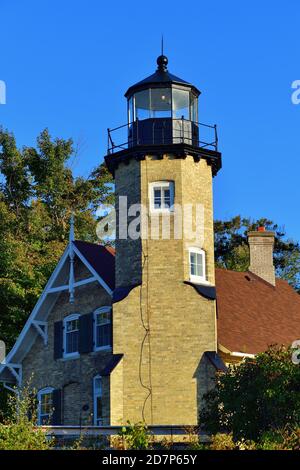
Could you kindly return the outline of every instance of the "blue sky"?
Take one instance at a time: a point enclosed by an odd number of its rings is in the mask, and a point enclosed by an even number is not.
[[[123,94],[130,85],[154,72],[156,58],[160,51],[161,33],[165,38],[165,52],[169,59],[169,71],[195,84],[202,92],[199,103],[199,121],[218,124],[220,146],[223,156],[223,168],[214,181],[215,218],[227,218],[238,214],[254,217],[266,216],[284,226],[290,236],[300,241],[299,195],[300,151],[299,127],[300,121],[300,107],[291,103],[291,83],[300,78],[300,63],[299,32],[300,4],[298,0],[286,2],[253,0],[246,2],[233,0],[195,1],[186,2],[153,0],[149,2],[133,1],[59,0],[0,0],[0,79],[5,81],[7,88],[7,105],[0,105],[0,124],[14,132],[19,146],[32,145],[41,130],[48,127],[52,135],[65,138],[72,137],[78,146],[78,154],[72,165],[76,174],[87,176],[94,167],[103,160],[106,150],[106,129],[126,122],[126,103]]]

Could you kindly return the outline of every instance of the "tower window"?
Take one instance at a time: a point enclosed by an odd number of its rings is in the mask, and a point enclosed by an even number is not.
[[[206,282],[205,257],[205,253],[202,249],[198,248],[189,248],[189,258],[190,276],[190,280],[196,282]]]
[[[168,212],[173,211],[174,201],[174,182],[166,181],[161,181],[157,182],[150,183],[150,205],[151,211]]]
[[[72,314],[64,319],[64,337],[63,335],[64,341],[64,357],[69,357],[78,356],[79,352],[79,314]]]
[[[111,348],[111,307],[103,307],[95,311],[94,316],[95,314],[94,323],[94,336],[95,350],[100,350],[107,349]]]

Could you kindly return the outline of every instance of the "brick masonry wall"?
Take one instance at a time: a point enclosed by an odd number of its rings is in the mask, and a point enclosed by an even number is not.
[[[23,360],[23,380],[25,384],[29,382],[36,391],[46,387],[58,388],[63,390],[63,425],[93,424],[93,378],[106,364],[112,352],[102,352],[82,354],[79,359],[62,359],[54,360],[53,356],[54,336],[54,322],[60,320],[72,313],[87,314],[102,306],[111,305],[111,298],[97,282],[76,288],[74,305],[69,303],[69,295],[66,291],[60,294],[55,305],[48,318],[48,344],[45,346],[41,337],[37,335],[36,339],[29,352]],[[110,418],[110,403],[109,380],[106,376],[102,378],[103,391],[104,424],[109,424]],[[91,276],[83,265],[77,262],[75,269],[75,278],[80,279]],[[88,405],[89,409],[85,411],[82,410],[83,405]]]
[[[276,282],[275,277],[275,271],[273,258],[274,238],[275,235],[274,232],[267,231],[261,232],[256,231],[252,231],[248,233],[248,240],[250,251],[250,262],[249,271],[250,271],[264,279],[266,281],[275,286]]]
[[[122,241],[122,256],[117,256],[116,267],[120,284],[129,285],[131,279],[141,279],[142,285],[132,290],[128,297],[114,305],[114,353],[124,353],[123,366],[123,420],[140,421],[143,417],[142,412],[143,408],[146,422],[154,424],[197,424],[202,394],[206,392],[208,382],[207,369],[200,366],[205,350],[216,350],[216,323],[215,302],[199,295],[192,286],[184,284],[184,280],[189,280],[188,246],[195,246],[195,240],[181,239],[162,240],[161,236],[158,240],[141,240],[127,243],[130,256],[126,256],[126,242]],[[116,172],[116,184],[117,194],[128,195],[129,200],[138,200],[137,190],[141,188],[140,199],[143,204],[148,205],[149,183],[162,180],[173,180],[175,184],[175,204],[192,204],[201,203],[204,207],[204,238],[202,247],[206,252],[208,280],[214,285],[214,258],[212,192],[212,178],[211,169],[204,160],[195,163],[192,157],[177,159],[166,155],[163,160],[152,157],[140,162],[131,160],[129,165],[120,165]],[[142,257],[142,262],[131,264],[131,252],[134,256]],[[149,326],[150,334],[146,336],[146,330]],[[150,390],[152,395],[145,402]],[[141,346],[144,342],[143,352],[141,357]],[[174,222],[171,218],[171,231]]]
[[[118,425],[123,424],[124,420],[123,419],[124,414],[123,391],[123,358],[121,360],[111,373],[110,378],[110,407],[111,425]]]

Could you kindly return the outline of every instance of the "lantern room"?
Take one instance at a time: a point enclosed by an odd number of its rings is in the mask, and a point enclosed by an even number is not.
[[[141,145],[154,145],[184,143],[197,146],[199,137],[198,120],[198,97],[200,93],[194,86],[175,76],[169,73],[167,68],[168,60],[166,56],[162,55],[157,58],[157,68],[156,72],[147,78],[130,87],[125,95],[128,101],[128,142],[129,146]]]
[[[184,158],[189,155],[196,159],[204,158],[211,162],[214,176],[221,166],[221,155],[218,151],[217,125],[210,125],[199,122],[198,117],[198,99],[200,92],[195,86],[170,73],[168,69],[168,58],[164,55],[160,55],[157,59],[157,69],[153,74],[130,87],[125,94],[127,101],[127,122],[114,128],[107,128],[107,154],[105,158],[108,167],[112,173],[119,163],[128,161],[132,158],[137,159],[143,159],[147,155],[153,155],[160,157],[168,153],[173,154],[178,158]]]

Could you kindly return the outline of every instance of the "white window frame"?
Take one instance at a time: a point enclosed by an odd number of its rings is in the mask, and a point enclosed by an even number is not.
[[[67,322],[75,320],[79,320],[80,314],[71,314],[64,318],[63,323],[63,358],[77,358],[80,356],[79,351],[67,353]],[[79,333],[79,329],[78,327],[78,331]]]
[[[174,187],[174,181],[168,181],[164,180],[166,181],[159,181],[151,182],[149,185],[149,195],[150,207],[150,211],[156,213],[170,213],[174,212],[174,198],[175,194]],[[154,197],[154,190],[156,189],[169,189],[170,193],[170,207],[167,207],[155,208]]]
[[[99,418],[98,419],[97,412],[97,398],[100,397],[102,401],[103,397],[102,378],[100,375],[96,375],[93,379],[93,418],[94,426],[99,426],[103,425],[103,417]],[[100,378],[100,392],[98,391],[96,391],[96,380],[99,380]],[[101,420],[102,421],[100,425],[97,420]]]
[[[42,396],[48,394],[53,394],[54,388],[52,387],[47,387],[40,390],[39,391],[37,395],[38,403],[38,425],[43,425],[42,418],[42,417],[47,415],[41,415],[41,404]],[[50,412],[49,417],[50,419],[52,415],[52,414]],[[53,414],[53,409],[52,412]],[[47,424],[49,424],[48,422]]]
[[[94,325],[93,329],[94,345],[94,351],[100,351],[111,350],[112,348],[112,344],[107,345],[103,346],[97,346],[97,316],[102,313],[107,313],[107,311],[110,315],[110,322],[107,322],[107,324],[110,323],[112,329],[112,310],[111,306],[105,306],[100,308],[99,308],[94,311]]]
[[[198,247],[189,247],[188,251],[189,269],[189,277],[191,282],[197,283],[208,284],[208,282],[206,278],[206,254],[204,250]],[[191,272],[191,253],[200,254],[202,257],[203,275],[201,276],[197,275],[193,275]]]

